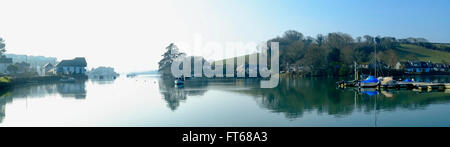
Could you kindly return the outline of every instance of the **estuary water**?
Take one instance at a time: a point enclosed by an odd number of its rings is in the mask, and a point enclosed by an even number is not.
[[[339,126],[371,127],[394,126],[450,126],[450,90],[431,91],[395,90],[379,92],[372,90],[337,89],[335,82],[342,79],[328,78],[310,78],[294,79],[284,78],[280,80],[279,86],[273,89],[259,89],[259,81],[251,80],[242,80],[187,82],[185,86],[179,87],[174,86],[173,81],[163,81],[156,75],[149,75],[130,78],[124,77],[109,81],[91,80],[73,83],[41,84],[22,86],[0,92],[0,126],[140,126],[161,127],[172,126],[193,127],[197,126],[226,127],[258,127],[311,126],[328,127]],[[416,77],[416,80],[440,82],[450,82],[450,76],[436,76],[432,77]]]

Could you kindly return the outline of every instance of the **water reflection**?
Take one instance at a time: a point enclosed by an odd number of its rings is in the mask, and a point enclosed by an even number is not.
[[[280,113],[285,115],[285,117],[290,119],[301,118],[305,113],[316,112],[320,115],[324,114],[339,117],[345,117],[355,112],[362,112],[370,114],[375,110],[375,114],[379,110],[390,111],[394,111],[398,109],[415,110],[424,108],[431,104],[435,104],[450,103],[450,94],[443,91],[437,92],[433,91],[429,92],[405,90],[377,91],[374,89],[365,89],[361,90],[347,89],[345,90],[337,89],[335,83],[336,79],[330,78],[314,78],[296,79],[282,78],[278,87],[271,89],[262,89],[258,88],[259,82],[243,80],[231,81],[232,84],[223,84],[223,81],[219,82],[215,81],[190,82],[188,81],[184,87],[178,88],[174,86],[173,81],[160,81],[160,89],[164,99],[167,103],[169,108],[175,112],[180,103],[187,100],[189,96],[202,95],[209,89],[225,91],[247,95],[253,97],[258,105],[275,113]],[[440,76],[425,78],[429,80],[445,82],[450,81],[448,76],[441,77]]]
[[[90,78],[89,76],[89,81],[93,83],[102,85],[107,84],[114,84],[114,81],[118,78],[115,76],[91,76]]]
[[[186,101],[188,96],[200,96],[204,94],[207,90],[207,88],[208,82],[204,81],[202,82],[188,83],[185,85],[179,86],[175,85],[173,80],[169,80],[161,79],[159,82],[160,93],[162,94],[163,98],[167,103],[167,106],[173,111],[175,111],[180,105],[180,103]]]
[[[86,93],[85,82],[80,82],[78,83],[64,83],[56,84],[56,88],[58,93],[62,95],[62,97],[65,97],[79,99],[85,99],[86,97]]]
[[[205,80],[189,80],[183,85],[175,85],[173,80],[161,79],[160,78],[159,83],[160,92],[163,96],[163,99],[167,102],[168,106],[171,110],[175,111],[180,104],[180,102],[186,101],[188,97],[198,96],[202,96],[209,90],[235,91],[239,91],[239,90],[255,88],[260,86],[259,80],[227,79],[223,79],[219,80],[215,79]]]
[[[281,79],[279,86],[273,89],[259,89],[260,83],[256,80],[225,80],[187,81],[183,87],[175,87],[173,80],[162,80],[158,77],[151,76],[147,77],[125,78],[111,81],[95,80],[79,83],[64,83],[22,86],[11,90],[0,91],[0,124],[7,126],[33,118],[32,122],[59,121],[60,115],[74,114],[63,119],[86,120],[89,125],[97,124],[101,126],[107,123],[117,123],[121,126],[139,125],[148,126],[304,126],[367,126],[378,120],[382,126],[386,125],[403,126],[400,121],[410,123],[404,125],[411,126],[425,124],[447,125],[450,120],[445,117],[450,112],[445,108],[450,105],[450,91],[419,91],[403,90],[377,91],[369,89],[360,90],[348,89],[337,89],[335,83],[341,79],[325,78]],[[429,79],[432,80],[449,80],[447,76]],[[123,122],[122,116],[126,116],[128,121]],[[28,106],[31,97],[32,105]],[[414,111],[423,109],[428,111]],[[54,114],[54,110],[61,111]],[[26,104],[24,98],[28,98]],[[5,118],[6,114],[10,118]]]
[[[256,96],[256,101],[263,107],[278,113],[284,113],[287,118],[299,118],[306,112],[316,111],[320,114],[326,114],[340,117],[348,115],[355,111],[363,111],[369,113],[375,110],[395,111],[397,109],[407,109],[409,110],[422,109],[431,104],[435,104],[450,103],[450,94],[443,92],[420,92],[407,90],[379,91],[367,89],[365,90],[359,91],[351,89],[343,90],[337,89],[333,83],[333,82],[337,80],[322,78],[317,79],[282,79],[279,87],[272,89],[257,89],[240,91],[241,93]]]
[[[40,98],[44,98],[47,96],[57,94],[62,95],[60,96],[64,98],[85,99],[86,97],[86,88],[85,83],[83,80],[82,82],[66,83],[43,84],[36,84],[17,87],[10,89],[0,91],[0,124],[5,116],[5,108],[7,103],[11,103],[17,99]]]
[[[0,123],[3,122],[5,115],[5,111],[6,99],[2,97],[9,95],[8,91],[9,92],[10,91],[5,90],[1,90],[0,93]]]

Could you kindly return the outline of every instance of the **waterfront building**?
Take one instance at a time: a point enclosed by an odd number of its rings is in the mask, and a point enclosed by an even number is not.
[[[61,74],[66,75],[84,75],[86,74],[86,70],[87,64],[86,59],[83,57],[78,57],[72,60],[63,60],[57,64],[55,70],[56,70],[56,74],[61,75]]]
[[[42,70],[42,74],[43,76],[54,75],[54,65],[50,63],[47,63],[47,64],[43,66]]]

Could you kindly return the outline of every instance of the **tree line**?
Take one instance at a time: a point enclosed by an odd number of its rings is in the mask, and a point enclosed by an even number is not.
[[[305,36],[300,32],[293,30],[288,30],[283,35],[269,40],[269,42],[279,42],[280,48],[280,65],[281,71],[289,71],[290,68],[302,67],[303,74],[314,75],[347,75],[351,70],[349,66],[353,64],[353,62],[369,64],[371,63],[375,63],[375,49],[377,52],[377,63],[382,63],[390,67],[394,67],[400,59],[396,51],[400,46],[402,44],[412,44],[431,49],[436,49],[436,46],[423,38],[413,38],[399,39],[387,36],[386,37],[365,35],[354,38],[348,34],[338,32],[325,35],[320,34],[315,37]],[[444,50],[446,49],[439,48],[439,50]],[[409,58],[414,59],[414,57]]]
[[[394,37],[384,36],[386,37],[365,35],[354,38],[348,34],[339,32],[329,33],[325,35],[319,34],[316,37],[306,36],[299,32],[294,30],[288,30],[283,35],[267,40],[268,44],[271,42],[278,42],[280,54],[280,71],[289,71],[293,68],[303,75],[320,76],[340,76],[349,75],[352,71],[354,61],[360,64],[367,64],[379,63],[392,68],[400,61],[399,52],[402,44],[410,44],[420,46],[425,48],[446,51],[450,52],[449,45],[445,44],[440,44],[430,43],[427,39],[421,38],[412,38],[398,39]],[[159,63],[159,72],[163,74],[169,75],[170,66],[174,58],[181,56],[185,56],[187,54],[179,52],[178,48],[172,42],[166,49],[167,52],[163,54],[163,58]],[[412,53],[403,58],[411,60],[418,59]],[[375,59],[375,50],[377,59]]]

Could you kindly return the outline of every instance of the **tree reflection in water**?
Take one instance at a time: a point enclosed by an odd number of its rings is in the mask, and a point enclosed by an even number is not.
[[[167,106],[173,111],[175,111],[180,105],[180,103],[186,101],[188,96],[200,96],[204,94],[207,90],[207,88],[208,82],[206,81],[190,83],[186,83],[185,85],[180,85],[182,86],[175,85],[173,80],[164,79],[160,79],[159,82],[159,86],[160,92],[163,96],[163,99],[167,102]]]
[[[82,82],[68,83],[43,84],[34,85],[36,84],[16,87],[14,88],[0,91],[0,123],[2,122],[5,116],[5,108],[7,103],[12,103],[16,99],[39,98],[44,98],[49,95],[59,94],[65,98],[86,99],[86,92],[85,81],[80,81]]]
[[[259,89],[259,83],[252,80],[230,80],[231,84],[226,84],[222,81],[195,81],[187,82],[184,87],[175,87],[173,80],[161,80],[159,84],[161,93],[171,110],[176,110],[180,103],[187,100],[189,96],[202,95],[209,89],[219,90],[236,93],[236,92],[254,97],[257,104],[264,108],[268,109],[275,113],[282,113],[288,118],[301,118],[305,113],[314,112],[321,114],[331,115],[337,117],[345,117],[355,112],[362,112],[368,114],[372,114],[374,110],[390,111],[395,111],[399,109],[415,110],[424,108],[431,104],[450,103],[450,94],[443,92],[420,92],[408,90],[375,92],[376,95],[368,94],[374,91],[356,91],[352,89],[341,90],[336,88],[335,82],[339,80],[332,78],[310,78],[296,79],[282,78],[278,87],[271,89]],[[446,81],[450,81],[447,76],[443,78],[432,79],[430,80]]]
[[[5,116],[5,112],[6,102],[7,102],[5,98],[4,97],[8,95],[9,95],[9,90],[1,90],[0,93],[0,123],[3,122]]]
[[[450,94],[444,91],[434,92],[420,92],[408,90],[398,90],[384,91],[371,95],[366,92],[356,91],[352,89],[342,90],[335,88],[335,79],[323,78],[318,78],[314,79],[281,79],[279,86],[273,89],[263,89],[255,88],[251,90],[243,90],[238,92],[258,97],[255,99],[259,105],[276,113],[284,113],[287,118],[301,118],[305,112],[317,111],[320,115],[324,113],[338,117],[343,117],[348,115],[355,111],[361,111],[366,113],[370,113],[375,110],[395,111],[397,109],[406,109],[411,110],[422,109],[431,104],[450,103]]]

